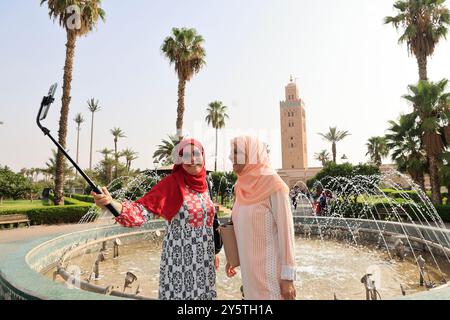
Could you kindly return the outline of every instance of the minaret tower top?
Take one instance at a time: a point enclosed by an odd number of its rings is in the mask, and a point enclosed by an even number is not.
[[[285,87],[285,91],[286,101],[298,101],[299,99],[299,92],[296,84],[293,80],[292,75],[290,77],[290,83]]]

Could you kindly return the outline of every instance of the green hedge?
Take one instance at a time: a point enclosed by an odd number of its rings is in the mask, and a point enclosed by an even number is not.
[[[64,199],[65,204],[64,204],[65,206],[76,205],[91,205],[91,203],[86,201],[83,201],[78,199],[66,197]]]
[[[51,206],[31,208],[27,209],[23,208],[15,208],[1,211],[0,215],[23,214],[27,215],[32,225],[49,224],[54,224],[75,223],[79,222],[92,206],[92,204],[78,200],[73,198],[65,197],[65,206]]]
[[[389,209],[392,205],[385,203],[375,203],[367,207],[363,203],[345,202],[339,203],[337,202],[332,205],[337,206],[341,209],[341,213],[347,218],[360,218],[362,212],[367,212],[368,207],[372,207],[372,211],[374,214],[376,210],[379,214],[387,217],[385,212],[385,208]],[[414,221],[423,220],[424,218],[422,215],[417,216],[417,208],[414,203],[407,202],[403,199],[398,199],[398,202],[401,206],[411,217]],[[438,213],[444,222],[450,223],[450,205],[439,205],[435,207]],[[431,221],[431,217],[430,217],[425,214],[426,219]],[[330,209],[333,211],[333,208]],[[398,211],[401,213],[401,210]]]
[[[75,205],[73,206],[57,206],[49,208],[43,209],[37,209],[31,210],[26,213],[28,216],[32,224],[36,225],[41,224],[56,224],[71,223],[75,223],[79,222],[84,215],[88,212],[90,206],[82,205]]]
[[[76,223],[80,221],[83,216],[87,213],[91,205],[70,205],[66,206],[55,206],[42,208],[38,208],[23,210],[10,210],[4,211],[0,213],[1,215],[22,214],[26,214],[30,220],[31,224],[35,225],[46,224],[55,224],[72,223]]]
[[[83,202],[90,203],[94,203],[94,198],[90,195],[85,195],[75,194],[70,195],[71,199],[75,199]],[[66,197],[65,199],[67,199]]]
[[[427,220],[431,221],[431,217],[428,216],[428,214],[420,215],[417,218],[417,207],[410,203],[405,203],[401,205],[404,210],[409,214],[414,221],[422,220],[423,222],[424,216]],[[437,212],[444,222],[446,222],[450,223],[450,205],[438,205],[436,206],[435,207]],[[384,207],[380,204],[378,204],[374,206],[378,209],[380,209]]]
[[[399,198],[404,198],[401,196],[406,194],[412,200],[416,202],[420,202],[421,200],[419,195],[416,191],[412,190],[402,190],[386,189],[381,190],[386,194],[386,196],[396,199]]]
[[[438,213],[444,222],[446,222],[450,223],[450,205],[438,205],[436,206],[435,206]]]

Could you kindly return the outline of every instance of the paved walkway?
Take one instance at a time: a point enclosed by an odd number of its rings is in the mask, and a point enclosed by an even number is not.
[[[27,241],[36,239],[41,237],[54,235],[57,236],[63,234],[89,229],[96,227],[101,226],[101,224],[93,223],[87,224],[75,224],[55,225],[33,226],[28,228],[24,227],[12,229],[6,229],[0,230],[0,244],[9,243],[19,241]]]
[[[224,206],[220,205],[219,206],[219,211],[225,212],[224,213],[224,215],[228,216],[231,215],[232,210],[231,210]]]

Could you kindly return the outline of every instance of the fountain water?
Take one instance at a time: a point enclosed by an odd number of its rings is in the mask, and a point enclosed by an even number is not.
[[[375,299],[404,295],[433,288],[435,280],[443,284],[450,275],[450,248],[449,233],[426,195],[409,179],[397,173],[390,172],[381,176],[330,177],[317,183],[331,195],[321,215],[314,215],[314,203],[310,196],[311,192],[303,182],[296,183],[300,190],[296,197],[297,209],[294,213],[295,230],[298,237],[295,244],[303,249],[298,252],[307,252],[316,260],[310,261],[308,256],[299,256],[297,262],[300,267],[298,278],[305,279],[301,284],[305,299],[318,297],[308,290],[305,285],[318,286],[330,294],[320,298],[337,299],[337,293],[340,299],[366,298]],[[157,268],[159,261],[158,246],[152,245],[161,241],[162,232],[157,228],[151,231],[129,230],[122,236],[110,228],[113,221],[109,213],[100,213],[93,207],[79,222],[102,226],[87,244],[82,236],[69,248],[63,251],[60,260],[63,270],[74,263],[84,270],[90,265],[100,263],[97,252],[103,252],[105,260],[102,264],[102,276],[107,275],[107,279],[96,276],[94,280],[97,286],[104,285],[102,293],[125,295],[114,290],[120,280],[112,274],[120,265],[126,277],[123,292],[139,277],[140,282],[134,293],[129,295],[139,299],[141,293],[148,297],[154,295],[155,287],[149,287],[148,282],[157,283]],[[111,183],[109,189],[114,190],[112,196],[120,201],[128,199],[133,200],[147,192],[161,177],[147,173],[133,178],[121,178]],[[227,279],[218,274],[217,286],[225,286],[224,295],[230,298],[241,299],[243,295],[240,290],[240,281]],[[136,247],[133,240],[129,240],[127,234],[136,235],[140,239],[137,244],[148,238],[152,244],[150,258],[152,262],[142,261],[142,253],[148,247]],[[363,268],[373,265],[381,267],[384,278],[389,277],[388,285],[380,286],[373,278],[374,274]],[[364,283],[364,289],[357,297],[350,294],[351,290],[356,291],[360,282]],[[399,177],[415,194],[404,190],[398,181]],[[365,274],[361,282],[354,278],[354,273]],[[142,269],[147,263],[151,264],[152,271]],[[392,189],[395,196],[388,194],[383,188]],[[227,181],[220,179],[218,191]],[[120,257],[118,250],[123,242]],[[425,268],[425,257],[429,262]],[[227,292],[235,292],[230,296]]]

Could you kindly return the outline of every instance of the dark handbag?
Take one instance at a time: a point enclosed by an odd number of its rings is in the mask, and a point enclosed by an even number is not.
[[[220,223],[217,214],[217,212],[214,205],[214,211],[215,211],[213,224],[215,251],[216,256],[221,250],[223,245],[223,243],[220,234],[218,230]],[[211,199],[211,201],[213,201],[213,197],[211,185],[211,182],[208,176],[207,179],[206,177],[209,194]]]

